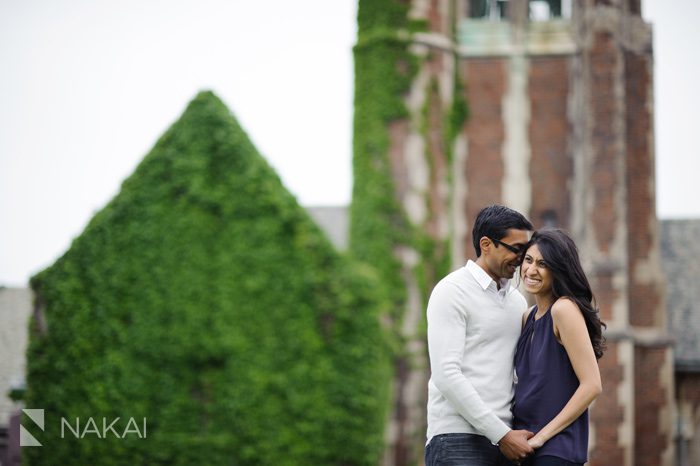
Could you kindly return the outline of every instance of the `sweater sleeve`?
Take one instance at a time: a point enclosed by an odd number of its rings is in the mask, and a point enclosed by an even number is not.
[[[463,373],[461,367],[464,355],[466,338],[469,322],[464,306],[459,304],[460,291],[453,283],[441,282],[434,289],[429,301],[427,310],[428,330],[428,343],[433,382],[437,388],[467,422],[484,435],[495,445],[511,429],[484,402],[471,382]]]

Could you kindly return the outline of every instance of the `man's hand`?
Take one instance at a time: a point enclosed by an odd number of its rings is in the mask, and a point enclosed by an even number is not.
[[[499,442],[499,447],[502,453],[512,462],[518,463],[534,452],[534,449],[528,444],[528,440],[535,435],[531,432],[526,430],[510,430]]]

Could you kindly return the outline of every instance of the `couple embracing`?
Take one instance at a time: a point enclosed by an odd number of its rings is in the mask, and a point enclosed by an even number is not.
[[[444,277],[434,288],[428,304],[428,343],[432,373],[429,388],[426,466],[497,466],[513,464],[527,466],[578,466],[587,462],[588,436],[588,407],[601,392],[601,381],[597,361],[603,351],[602,323],[598,315],[589,283],[583,271],[575,244],[564,231],[546,228],[533,233],[533,225],[521,214],[505,206],[493,205],[481,210],[475,221],[472,233],[477,259]],[[519,280],[527,292],[533,296],[536,304],[529,309],[513,278],[519,267]]]

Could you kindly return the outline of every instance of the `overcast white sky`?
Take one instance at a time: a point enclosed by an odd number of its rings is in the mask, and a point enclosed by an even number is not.
[[[350,202],[352,178],[351,170],[353,78],[352,47],[356,38],[356,0],[0,0],[0,285],[25,286],[29,277],[59,258],[89,221],[118,191],[121,184],[200,89],[212,89],[232,110],[262,155],[275,167],[287,187],[303,205],[336,205]],[[697,0],[644,0],[644,15],[655,27],[656,100],[657,210],[661,217],[700,217],[700,184],[696,179],[700,162],[693,139],[700,101],[700,55],[692,51],[698,39],[700,4]]]

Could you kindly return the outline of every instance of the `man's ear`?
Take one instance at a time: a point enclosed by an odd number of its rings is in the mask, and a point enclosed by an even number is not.
[[[481,250],[482,254],[489,251],[492,244],[493,244],[491,240],[487,237],[486,236],[482,236],[479,241],[479,243]]]

